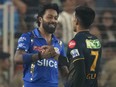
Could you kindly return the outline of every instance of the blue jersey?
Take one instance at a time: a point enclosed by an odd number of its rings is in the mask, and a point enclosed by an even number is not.
[[[23,78],[24,82],[24,87],[57,87],[58,85],[58,62],[53,58],[49,58],[47,59],[39,60],[37,61],[33,64],[24,64],[24,70],[23,74],[24,74]],[[23,35],[19,38],[18,42],[18,46],[17,49],[21,49],[26,51],[28,53],[33,53],[31,54],[38,53],[40,47],[44,45],[48,45],[47,44],[46,40],[42,37],[38,29],[35,29],[32,31],[33,33],[30,32],[22,34]],[[60,54],[64,56],[66,56],[64,49],[64,46],[61,40],[60,42],[53,34],[52,36],[52,46],[54,46],[55,51],[59,54]],[[31,67],[33,67],[33,74],[31,71]],[[31,36],[34,36],[34,38],[31,38]]]

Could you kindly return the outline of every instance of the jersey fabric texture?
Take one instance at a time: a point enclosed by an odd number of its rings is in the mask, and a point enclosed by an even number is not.
[[[99,69],[101,57],[101,44],[97,37],[89,33],[89,31],[84,31],[77,33],[73,39],[68,43],[68,47],[67,56],[69,59],[70,64],[69,68],[69,72],[67,84],[67,87],[79,87],[80,86],[76,85],[74,86],[73,83],[78,83],[76,84],[81,83],[76,81],[74,80],[79,78],[80,77],[81,77],[85,78],[83,86],[80,87],[97,87],[98,87],[97,80]],[[78,64],[83,65],[83,72],[78,71],[78,70],[76,67],[81,67],[77,65],[80,65]],[[80,73],[77,77],[78,72]]]
[[[58,62],[53,58],[47,58],[49,59],[44,59],[36,61],[34,64],[24,64],[23,81],[24,79],[24,87],[57,87],[58,85]],[[39,29],[35,29],[32,31],[33,33],[30,32],[22,34],[18,41],[18,45],[17,50],[19,49],[24,50],[28,53],[35,54],[33,53],[37,53],[39,52],[39,48],[44,45],[48,45],[47,44],[46,40],[42,37],[39,31]],[[62,56],[66,56],[64,49],[64,46],[61,40],[60,42],[53,34],[52,36],[52,46],[54,46],[55,51],[59,54],[64,55]],[[33,69],[33,74],[31,71],[30,73],[32,67]],[[30,37],[35,36],[32,38]]]

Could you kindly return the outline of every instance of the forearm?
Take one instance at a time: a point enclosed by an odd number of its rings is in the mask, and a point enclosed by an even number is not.
[[[67,66],[61,66],[60,68],[59,66],[59,71],[61,76],[61,80],[62,78],[64,85],[66,82],[69,71]]]
[[[84,86],[86,77],[85,72],[85,65],[83,60],[76,60],[78,61],[74,62],[75,72],[73,80],[73,86],[76,87],[83,87]]]
[[[41,59],[40,53],[34,53],[36,54],[28,53],[25,52],[21,50],[20,51],[16,51],[14,61],[17,63],[22,64],[26,63],[24,64],[28,63],[26,64],[31,63],[37,61],[39,59]]]
[[[18,8],[16,9],[20,9],[19,10],[23,15],[26,11],[27,7],[25,3],[20,0],[12,0],[14,5]]]
[[[68,67],[68,62],[66,57],[61,55],[59,55],[58,58],[59,71],[60,71],[61,78],[64,84],[66,83],[67,77],[69,72]]]

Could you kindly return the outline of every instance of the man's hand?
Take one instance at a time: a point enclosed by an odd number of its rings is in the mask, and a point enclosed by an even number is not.
[[[41,52],[40,50],[41,54],[41,57],[47,59],[45,58],[55,57],[57,54],[55,51],[54,47],[50,45],[45,45],[41,47]]]

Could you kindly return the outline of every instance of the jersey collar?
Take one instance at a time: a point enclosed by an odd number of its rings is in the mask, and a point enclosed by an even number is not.
[[[35,37],[39,38],[43,38],[44,39],[40,33],[39,29],[37,28],[36,27],[33,31],[35,35]],[[52,40],[56,42],[57,41],[58,43],[58,39],[54,36],[56,35],[52,34]]]

